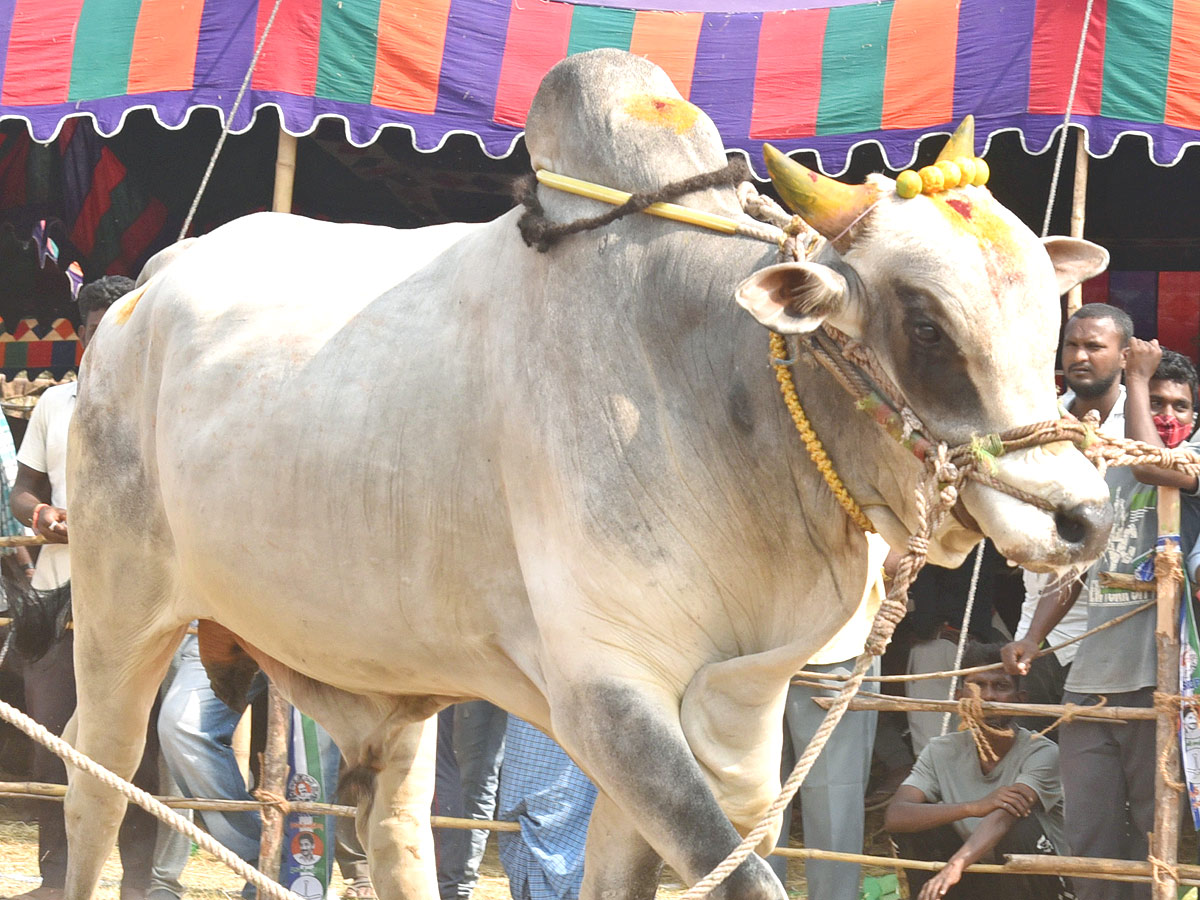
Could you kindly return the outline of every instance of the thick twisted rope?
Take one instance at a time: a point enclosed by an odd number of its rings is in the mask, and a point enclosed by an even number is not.
[[[183,833],[239,875],[251,883],[265,896],[273,900],[303,900],[299,896],[270,879],[235,855],[205,832],[146,792],[121,778],[103,766],[76,750],[67,742],[54,734],[10,704],[0,701],[0,718],[14,726],[31,738],[49,749],[70,765],[122,794],[127,798],[171,827]]]

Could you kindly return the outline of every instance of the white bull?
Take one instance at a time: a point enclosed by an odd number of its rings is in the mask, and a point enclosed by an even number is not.
[[[543,255],[521,242],[516,210],[488,224],[399,231],[258,214],[223,227],[148,269],[148,281],[109,312],[87,354],[70,441],[71,537],[79,707],[68,733],[80,749],[123,775],[134,771],[155,690],[187,622],[195,617],[227,628],[295,704],[325,724],[351,763],[375,774],[358,823],[381,897],[434,899],[430,827],[432,713],[461,698],[485,697],[553,734],[598,786],[584,882],[586,897],[651,897],[660,859],[693,882],[727,854],[777,791],[782,705],[788,678],[837,630],[860,600],[867,548],[801,448],[767,362],[767,332],[733,300],[740,282],[778,261],[776,247],[639,215],[566,240]],[[856,190],[872,208],[846,200],[797,201],[834,242],[814,261],[774,268],[739,288],[741,303],[780,332],[804,332],[827,320],[873,348],[936,439],[951,442],[1057,416],[1052,370],[1060,291],[1104,268],[1106,253],[1082,241],[1040,242],[981,186],[901,201],[886,178]],[[715,127],[646,60],[600,50],[564,61],[543,82],[528,119],[532,165],[631,190],[646,190],[726,164]],[[1049,567],[1088,561],[1108,532],[1105,484],[1079,452],[1064,443],[1000,458],[998,476],[1051,502],[1050,513],[978,484],[963,490],[964,515],[1016,561]],[[851,492],[894,547],[913,529],[917,462],[863,415],[824,371],[801,369],[799,395]],[[78,776],[67,794],[71,899],[90,896],[125,801]],[[741,899],[785,896],[762,860],[751,856],[716,893]],[[960,562],[980,533],[949,520],[930,552],[941,563]],[[553,221],[596,214],[598,204],[540,188],[539,198]],[[681,202],[736,218],[743,216],[732,187],[695,192]],[[806,172],[788,178],[834,188]]]

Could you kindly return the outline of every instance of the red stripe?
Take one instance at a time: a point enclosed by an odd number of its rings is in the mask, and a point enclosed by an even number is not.
[[[1083,303],[1089,303],[1100,302],[1105,303],[1109,302],[1109,272],[1105,271],[1099,275],[1081,284],[1081,298]]]
[[[68,96],[77,22],[84,0],[17,0],[10,34],[0,103],[19,106],[60,103],[67,101]]]
[[[1200,305],[1196,300],[1200,295],[1200,272],[1191,271],[1159,272],[1157,319],[1158,339],[1163,346],[1185,354],[1195,361],[1200,350]]]
[[[1030,72],[1029,112],[1062,115],[1067,106],[1079,37],[1087,0],[1039,0],[1035,13]],[[1099,115],[1102,97],[1107,0],[1094,0],[1082,64],[1072,110],[1074,115]]]
[[[828,9],[799,11],[768,12],[764,14],[760,32],[750,135],[754,139],[806,137],[814,135],[820,101],[823,45]]]
[[[549,2],[545,0],[513,0],[497,92],[494,119],[498,123],[520,126],[524,125],[533,98],[542,79],[552,66],[566,57],[568,48],[573,6],[567,3]]]
[[[315,94],[319,54],[322,0],[282,0],[263,51],[255,68],[252,85],[255,89],[283,91],[304,96]],[[255,39],[257,44],[272,10],[273,3],[259,3]]]
[[[15,145],[0,161],[0,195],[6,208],[20,207],[26,204],[26,184],[27,180],[26,165],[30,141],[26,132],[22,130],[13,140]]]
[[[71,232],[71,240],[84,256],[90,255],[94,247],[96,230],[101,220],[111,205],[111,192],[125,178],[126,168],[106,146],[102,151],[100,160],[94,170],[90,189]]]
[[[159,199],[154,197],[135,221],[122,234],[120,242],[121,253],[109,266],[107,274],[128,274],[136,270],[141,259],[150,245],[161,232],[166,223],[167,209]]]

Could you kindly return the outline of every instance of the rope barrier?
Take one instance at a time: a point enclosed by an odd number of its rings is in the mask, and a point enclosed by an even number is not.
[[[985,672],[1003,670],[1003,663],[991,664],[945,671],[899,675],[883,675],[869,677],[863,680],[880,683],[896,683],[942,679],[948,677],[958,677]],[[1155,607],[1157,600],[1150,600],[1114,618],[1079,635],[1057,644],[1038,651],[1033,658],[1040,658],[1083,640],[1087,637],[1115,626],[1138,614]],[[847,681],[849,676],[832,673],[824,673],[802,670],[797,674],[813,680],[832,681]]]

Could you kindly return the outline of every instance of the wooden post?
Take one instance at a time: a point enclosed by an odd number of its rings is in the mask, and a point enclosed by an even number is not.
[[[281,798],[286,797],[288,776],[287,745],[291,708],[271,682],[268,686],[268,704],[266,742],[261,761],[259,790],[266,794]],[[291,213],[296,157],[297,139],[283,130],[281,125],[278,139],[272,209],[277,212]],[[278,880],[280,866],[285,814],[278,807],[266,806],[262,812],[262,826],[260,844],[259,870],[273,880]]]
[[[1088,174],[1088,155],[1086,150],[1085,131],[1080,127],[1076,133],[1077,137],[1072,208],[1070,220],[1070,236],[1082,239],[1084,229]],[[1082,289],[1078,284],[1068,292],[1067,298],[1066,313],[1068,318],[1082,307]]]
[[[269,683],[266,745],[263,753],[259,790],[268,795],[282,798],[286,796],[288,774],[287,745],[291,707],[278,691],[274,683]],[[268,877],[277,881],[279,874],[285,815],[281,809],[271,806],[265,806],[262,813],[262,826],[260,843],[259,870]]]
[[[1152,892],[1153,900],[1176,900],[1178,884],[1174,868],[1177,860],[1180,807],[1180,792],[1177,786],[1179,764],[1178,711],[1159,708],[1156,723],[1155,820],[1150,842],[1150,856],[1163,864],[1156,874]],[[1172,561],[1169,572],[1166,566],[1156,563],[1157,622],[1155,635],[1157,650],[1157,689],[1160,695],[1178,695],[1180,656],[1178,614],[1182,580],[1178,577],[1179,543],[1176,537],[1158,548],[1159,559]],[[1158,487],[1158,535],[1178,535],[1180,524],[1179,492],[1176,488]]]
[[[297,138],[289,134],[281,127],[279,133],[272,208],[273,211],[291,213],[292,204],[296,159]]]

